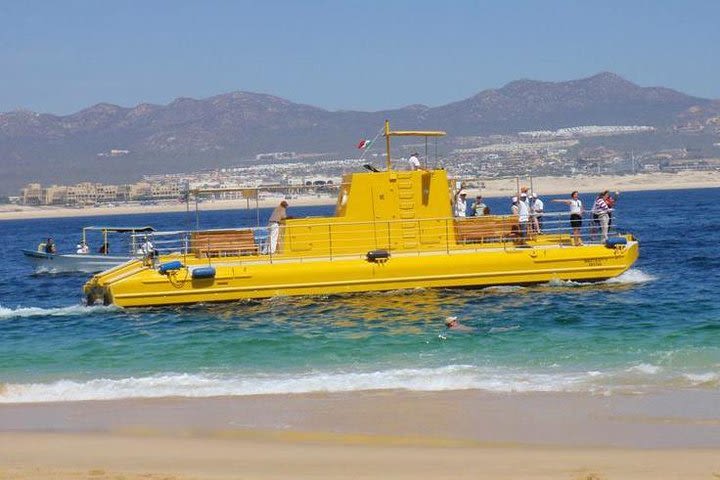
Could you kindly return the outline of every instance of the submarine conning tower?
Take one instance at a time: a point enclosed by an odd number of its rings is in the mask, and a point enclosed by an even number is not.
[[[397,252],[404,250],[436,250],[442,246],[455,243],[455,234],[451,222],[452,217],[451,190],[446,171],[442,169],[425,169],[401,171],[392,169],[390,157],[390,138],[394,136],[411,136],[438,137],[446,134],[441,131],[391,131],[387,121],[385,127],[387,169],[382,171],[369,167],[373,171],[344,174],[339,190],[334,217],[319,219],[291,219],[286,221],[282,253],[290,255],[306,252],[336,254],[365,252],[369,250],[384,249]]]

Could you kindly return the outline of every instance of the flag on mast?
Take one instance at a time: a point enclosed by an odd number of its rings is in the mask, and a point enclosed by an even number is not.
[[[373,142],[371,140],[363,139],[358,143],[357,148],[362,150],[366,150],[367,149],[371,146]]]

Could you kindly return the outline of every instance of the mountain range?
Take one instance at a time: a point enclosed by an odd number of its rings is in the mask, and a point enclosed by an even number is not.
[[[612,73],[605,72],[587,78],[564,82],[514,81],[498,89],[484,90],[469,98],[438,107],[415,105],[377,112],[333,111],[292,102],[272,95],[244,92],[233,92],[204,99],[178,98],[167,105],[141,104],[131,108],[101,103],[67,116],[18,111],[0,114],[0,193],[14,194],[23,185],[31,181],[50,183],[70,183],[80,181],[100,181],[108,183],[136,181],[144,174],[191,171],[246,163],[258,153],[284,151],[307,152],[334,152],[340,157],[351,155],[358,139],[376,134],[386,118],[401,129],[444,129],[454,136],[500,134],[528,130],[544,130],[579,125],[648,125],[665,128],[700,117],[720,114],[720,101],[694,97],[663,87],[641,87]],[[114,149],[130,152],[119,156],[99,155]]]

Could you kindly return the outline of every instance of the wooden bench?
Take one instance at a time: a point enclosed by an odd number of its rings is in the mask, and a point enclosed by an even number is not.
[[[482,243],[500,241],[503,239],[515,238],[519,236],[519,225],[517,217],[491,216],[481,216],[475,217],[459,218],[455,219],[455,227],[457,243]]]
[[[221,231],[193,232],[191,236],[190,251],[199,257],[219,257],[224,256],[257,255],[260,251],[251,230],[229,230]]]

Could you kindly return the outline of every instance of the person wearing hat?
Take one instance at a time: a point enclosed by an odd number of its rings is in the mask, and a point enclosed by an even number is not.
[[[481,216],[485,214],[485,210],[487,207],[483,201],[483,197],[479,194],[471,207],[472,216]]]
[[[467,194],[465,190],[461,188],[458,192],[455,198],[454,213],[455,217],[466,217],[467,204],[466,197],[467,199]]]
[[[417,170],[421,169],[421,165],[419,160],[419,156],[417,152],[415,152],[410,156],[409,161],[410,166],[411,170]]]
[[[456,316],[448,316],[445,320],[444,324],[448,329],[452,330],[469,332],[475,330],[472,328],[464,325],[459,322]]]
[[[518,218],[520,230],[520,235],[524,238],[528,236],[528,229],[530,218],[530,207],[527,195],[525,192],[522,192],[518,204]]]
[[[543,201],[539,198],[537,193],[533,192],[531,196],[531,210],[532,218],[534,229],[537,233],[541,233],[543,225],[542,219],[544,212],[544,205]]]
[[[289,205],[287,201],[284,200],[280,202],[279,206],[274,209],[268,222],[269,234],[268,242],[266,253],[270,254],[275,253],[277,246],[279,235],[280,223],[287,219],[292,218],[287,215],[287,209]]]

